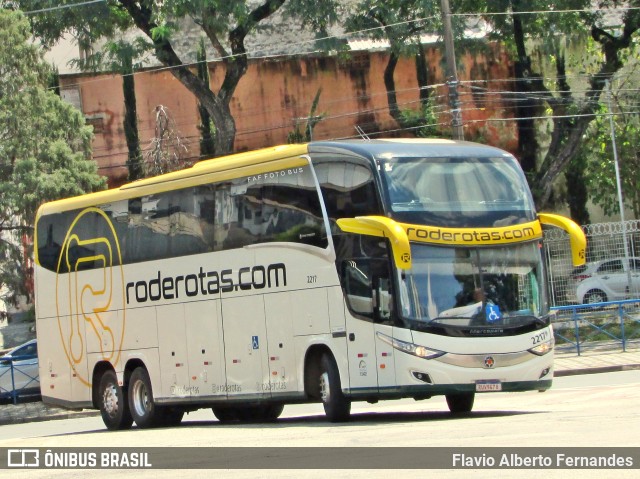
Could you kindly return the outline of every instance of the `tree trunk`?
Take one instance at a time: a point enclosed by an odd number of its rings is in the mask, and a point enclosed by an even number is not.
[[[520,0],[512,0],[514,41],[516,45],[517,57],[514,68],[514,72],[516,80],[515,87],[517,94],[514,99],[515,103],[516,121],[518,136],[518,142],[517,157],[527,177],[532,177],[536,171],[536,165],[539,152],[539,145],[537,138],[534,118],[540,109],[539,101],[533,99],[529,93],[531,89],[530,76],[540,76],[531,72],[531,62],[525,47],[525,37],[521,17],[517,12],[520,11]]]
[[[565,174],[567,185],[568,196],[567,201],[569,208],[571,218],[579,224],[583,225],[591,223],[589,212],[586,207],[588,196],[586,185],[586,179],[584,173],[585,165],[582,157],[578,154],[569,165]]]
[[[389,112],[391,116],[398,124],[402,129],[403,123],[401,113],[397,103],[397,99],[394,76],[395,71],[399,58],[397,54],[392,49],[389,54],[388,62],[384,72],[384,82],[386,90]]]
[[[212,128],[212,124],[211,117],[208,111],[198,101],[198,109],[200,117],[200,122],[199,129],[201,134],[200,143],[200,159],[214,156],[215,150],[214,132]],[[210,84],[209,66],[208,65],[204,40],[201,39],[197,54],[198,68],[198,76],[206,85]]]
[[[285,0],[265,0],[241,20],[236,28],[229,32],[228,38],[232,55],[225,57],[224,63],[226,68],[224,80],[217,94],[211,91],[210,87],[186,67],[177,55],[168,39],[153,34],[154,29],[159,26],[153,20],[153,3],[130,0],[118,0],[124,9],[129,13],[137,27],[147,35],[154,45],[156,56],[161,63],[171,68],[171,72],[197,99],[210,115],[216,127],[215,150],[217,154],[227,154],[233,151],[236,129],[235,121],[230,112],[230,101],[240,80],[245,73],[248,65],[244,42],[245,36],[261,22],[281,7]],[[220,47],[220,44],[210,31],[206,33],[214,45]]]
[[[540,208],[550,207],[554,182],[579,151],[585,133],[594,116],[601,95],[606,83],[623,65],[623,61],[619,57],[619,53],[630,46],[632,36],[640,27],[640,10],[628,10],[624,16],[622,33],[617,37],[595,26],[592,27],[592,37],[599,44],[604,55],[604,60],[598,72],[591,77],[588,90],[584,99],[578,105],[573,99],[567,104],[567,95],[563,93],[559,98],[555,97],[546,89],[540,80],[536,86],[544,97],[553,112],[553,128],[551,144],[538,171],[533,188],[537,195],[536,205]]]
[[[419,88],[419,96],[421,105],[423,109],[430,107],[429,103],[430,97],[430,91],[428,87],[429,83],[429,70],[425,55],[425,51],[423,46],[418,40],[417,45],[418,51],[415,55],[414,59],[415,59],[417,83]]]
[[[128,151],[127,163],[128,171],[128,181],[134,181],[143,177],[142,157],[140,145],[137,118],[137,110],[135,88],[135,80],[133,74],[132,58],[128,57],[123,60],[123,88],[125,111],[123,126],[125,134]]]

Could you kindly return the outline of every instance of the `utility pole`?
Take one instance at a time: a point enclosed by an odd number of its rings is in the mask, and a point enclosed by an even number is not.
[[[461,118],[461,114],[457,88],[458,84],[453,35],[451,23],[451,16],[449,4],[449,0],[441,0],[441,14],[444,27],[444,35],[445,51],[447,74],[447,84],[449,92],[449,102],[451,110],[451,115],[452,137],[456,140],[464,140],[464,135]]]
[[[619,206],[622,230],[624,250],[625,266],[627,277],[628,293],[630,293],[632,285],[631,272],[632,267],[630,263],[629,251],[626,227],[624,205],[618,155],[617,151],[615,130],[611,100],[612,93],[610,80],[606,79],[607,99],[607,104],[611,135],[615,171],[617,191]]]

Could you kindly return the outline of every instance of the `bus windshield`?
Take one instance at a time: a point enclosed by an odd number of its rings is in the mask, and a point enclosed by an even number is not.
[[[401,315],[420,329],[427,327],[453,326],[495,329],[505,329],[537,324],[538,318],[548,313],[544,292],[539,244],[534,242],[504,247],[479,248],[434,246],[412,243],[412,268],[399,274]]]
[[[394,158],[380,160],[379,167],[387,189],[388,209],[395,220],[408,223],[455,227],[493,227],[506,226],[534,220],[534,205],[524,176],[513,156],[503,157],[465,158]]]

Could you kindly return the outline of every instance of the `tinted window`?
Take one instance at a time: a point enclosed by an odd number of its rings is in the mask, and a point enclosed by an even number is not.
[[[428,224],[455,227],[484,226],[507,226],[535,219],[533,202],[523,173],[515,159],[511,156],[496,158],[391,158],[380,161],[380,171],[386,185],[389,207],[394,217],[400,221],[417,224]]]
[[[65,212],[40,218],[37,226],[39,263],[49,270],[63,272],[104,267],[123,263],[131,263],[183,256],[235,248],[255,243],[280,241],[303,243],[324,248],[328,244],[320,202],[310,169],[306,166],[283,171],[266,173],[223,183],[186,188],[102,205],[95,209]]]
[[[328,244],[320,202],[309,167],[300,167],[289,170],[258,175],[243,179],[234,180],[218,186],[216,194],[216,244],[219,249],[230,249],[260,242],[272,242],[281,241],[307,244],[324,248]]]
[[[326,159],[314,160],[314,167],[320,186],[328,216],[332,220],[378,214],[382,211],[376,190],[373,174],[369,166],[350,161],[330,161]]]
[[[620,272],[624,271],[622,261],[620,260],[614,260],[603,263],[598,269],[598,273],[611,273]]]

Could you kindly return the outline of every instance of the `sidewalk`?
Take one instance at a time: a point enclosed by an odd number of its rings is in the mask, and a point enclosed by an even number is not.
[[[604,349],[605,350],[593,349],[585,351],[579,356],[573,351],[567,352],[556,351],[555,355],[554,367],[555,371],[554,376],[558,377],[582,374],[602,373],[609,372],[640,369],[640,349],[634,348],[623,352],[619,349],[615,351]]]
[[[596,350],[586,351],[580,357],[574,352],[556,352],[555,363],[555,377],[609,372],[640,369],[640,349],[634,349],[628,352],[605,350]],[[83,410],[79,411],[47,406],[38,401],[20,403],[16,405],[10,404],[0,404],[0,426],[8,424],[17,424],[30,422],[93,416],[99,415],[99,411],[91,410]]]

